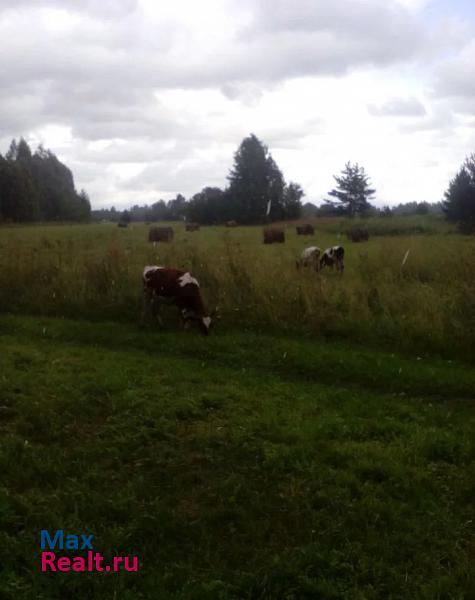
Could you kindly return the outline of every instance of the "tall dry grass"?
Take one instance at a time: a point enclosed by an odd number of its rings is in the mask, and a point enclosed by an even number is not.
[[[153,246],[147,242],[147,227],[136,224],[122,231],[111,225],[0,228],[0,310],[85,318],[137,320],[141,306],[141,272],[145,264],[159,264],[189,269],[199,278],[206,303],[212,308],[218,305],[222,316],[220,328],[244,327],[337,336],[367,343],[383,342],[398,348],[462,354],[467,358],[472,357],[475,338],[475,239],[443,232],[429,235],[378,237],[366,243],[352,244],[331,229],[336,225],[331,223],[318,229],[311,240],[297,237],[293,228],[288,228],[286,245],[263,246],[260,228],[239,228],[231,230],[219,227],[202,228],[200,232],[186,233],[183,224],[175,225],[176,236],[173,243]],[[315,244],[325,247],[340,242],[346,246],[346,269],[343,277],[329,271],[319,274],[295,270],[295,258],[305,245]],[[410,255],[401,267],[407,249]]]

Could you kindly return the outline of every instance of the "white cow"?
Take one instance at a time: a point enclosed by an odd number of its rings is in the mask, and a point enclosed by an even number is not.
[[[312,246],[303,250],[299,258],[296,262],[296,268],[311,266],[317,271],[319,270],[319,258],[321,254],[321,249],[316,246]]]

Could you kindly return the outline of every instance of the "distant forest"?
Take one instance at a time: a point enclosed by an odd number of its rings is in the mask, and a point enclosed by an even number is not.
[[[72,173],[53,153],[40,145],[33,154],[25,139],[13,140],[4,158],[0,153],[0,222],[71,221],[110,221],[115,222],[184,220],[207,224],[217,224],[232,220],[242,224],[255,224],[286,219],[332,216],[352,216],[356,215],[389,217],[393,215],[426,214],[430,212],[442,212],[443,203],[414,202],[378,209],[367,201],[375,192],[370,186],[368,177],[360,166],[347,163],[340,177],[334,176],[338,186],[328,194],[333,197],[319,207],[309,202],[302,204],[304,192],[299,183],[287,182],[267,147],[252,133],[242,141],[234,156],[234,164],[228,176],[228,186],[224,190],[218,187],[207,187],[187,200],[180,194],[170,201],[159,200],[151,205],[135,205],[130,210],[120,211],[115,208],[92,210],[86,191],[76,192]]]
[[[442,203],[430,204],[426,202],[401,204],[393,208],[385,207],[381,209],[375,207],[367,200],[376,192],[369,187],[369,179],[361,167],[347,163],[341,177],[335,177],[338,187],[328,193],[336,200],[327,200],[320,208],[309,202],[302,204],[304,192],[299,184],[294,182],[286,183],[283,175],[266,147],[253,133],[243,140],[234,157],[234,164],[228,177],[229,186],[224,190],[218,187],[206,187],[187,201],[181,193],[168,202],[162,199],[150,205],[136,205],[122,213],[115,208],[92,211],[92,219],[118,222],[184,220],[206,224],[217,224],[232,220],[245,224],[322,216],[354,216],[358,214],[365,216],[379,215],[385,217],[395,215],[423,214],[442,211]]]
[[[89,199],[85,191],[76,192],[72,172],[49,150],[45,149],[40,145],[33,154],[26,140],[21,138],[19,142],[13,140],[4,158],[0,153],[0,221],[13,222],[56,221],[86,221],[90,219],[91,208]]]
[[[206,198],[211,206],[215,199],[222,199],[225,192],[219,188],[206,188],[201,192],[188,201],[179,193],[175,199],[167,201],[161,200],[150,205],[136,205],[126,211],[121,211],[114,208],[93,210],[91,214],[94,221],[126,222],[134,221],[139,222],[173,221],[180,220],[194,221],[204,224],[217,224],[225,222],[222,218],[215,218],[219,215],[210,208],[206,219],[201,219],[202,215],[197,215],[189,208],[192,208],[191,200],[202,201]],[[409,202],[395,206],[382,208],[372,207],[366,212],[366,216],[375,216],[384,217],[433,214],[443,214],[443,203]],[[294,218],[339,217],[347,217],[346,213],[342,208],[324,204],[320,206],[307,202],[302,205],[298,213]]]

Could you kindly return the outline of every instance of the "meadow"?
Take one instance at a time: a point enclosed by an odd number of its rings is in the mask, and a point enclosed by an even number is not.
[[[148,245],[144,223],[120,229],[113,225],[0,227],[0,597],[20,599],[302,599],[467,599],[475,597],[475,479],[474,409],[475,239],[458,235],[435,217],[369,220],[370,242],[351,245],[341,234],[348,224],[333,219],[319,221],[314,238],[299,238],[289,226],[286,245],[263,246],[260,228],[204,228],[189,234],[177,223],[174,243]],[[209,338],[181,330],[173,307],[165,313],[165,328],[140,327],[141,273],[144,264],[185,266],[197,275],[209,307],[220,306],[221,318]],[[94,535],[95,548],[106,556],[138,555],[139,573],[40,573],[39,531],[61,529]],[[342,242],[347,250],[345,275],[296,272],[295,259],[300,249],[314,243],[324,247]]]
[[[222,227],[203,227],[197,232],[185,233],[183,222],[175,225],[174,243],[153,246],[146,241],[148,227],[144,224],[133,224],[125,230],[110,224],[79,226],[17,227],[0,229],[0,310],[55,316],[136,322],[141,310],[141,274],[144,264],[159,264],[190,269],[199,278],[205,301],[211,309],[219,305],[221,330],[248,328],[252,331],[273,331],[349,339],[365,344],[379,344],[397,349],[462,356],[465,360],[473,355],[475,331],[475,238],[455,234],[437,217],[423,216],[415,218],[372,219],[366,224],[372,236],[368,243],[352,244],[341,235],[350,224],[336,219],[319,220],[314,238],[297,236],[293,226],[288,227],[286,244],[263,246],[260,227],[229,229]],[[297,273],[294,260],[306,245],[316,244],[322,248],[342,242],[346,246],[345,273],[343,279],[331,272],[318,277],[313,273]],[[172,328],[176,328],[176,317],[171,313]],[[402,268],[403,258],[409,249],[409,257]]]

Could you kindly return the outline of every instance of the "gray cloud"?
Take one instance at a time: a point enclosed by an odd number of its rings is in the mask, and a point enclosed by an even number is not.
[[[298,36],[309,49],[313,45],[315,62],[309,60],[314,72],[321,70],[328,72],[333,70],[338,73],[362,63],[385,64],[410,58],[423,48],[427,40],[427,34],[418,21],[405,9],[395,2],[382,3],[378,0],[368,0],[364,2],[356,2],[352,0],[339,0],[339,2],[316,2],[312,0],[298,0],[291,2],[284,0],[261,0],[256,3],[257,8],[253,23],[242,31],[241,35],[244,40],[260,39],[267,35],[271,37],[278,35],[295,42]],[[278,45],[274,50],[278,53]]]
[[[418,117],[426,115],[426,110],[423,104],[415,98],[394,98],[389,100],[380,106],[368,105],[368,110],[371,115],[379,117],[389,116],[400,117]]]
[[[445,61],[437,67],[433,92],[437,98],[443,98],[451,100],[455,110],[459,112],[475,114],[475,80],[473,76],[473,66],[475,63],[475,37],[457,56]]]
[[[32,134],[49,125],[62,125],[72,132],[73,141],[69,148],[61,148],[60,156],[69,161],[81,184],[91,183],[92,190],[101,190],[101,178],[108,193],[117,188],[134,193],[157,190],[196,192],[205,184],[222,184],[232,161],[233,149],[249,131],[248,114],[263,102],[267,93],[282,88],[289,79],[319,77],[340,77],[359,68],[393,66],[425,56],[434,43],[419,19],[395,1],[316,0],[228,0],[220,5],[226,16],[209,36],[203,35],[199,26],[181,18],[161,15],[159,3],[145,5],[141,0],[79,0],[67,3],[62,0],[0,0],[0,37],[3,41],[0,75],[0,140]],[[298,113],[254,131],[272,148],[292,149],[302,147],[302,139],[324,132],[324,119],[302,121]],[[374,114],[423,116],[424,107],[412,99],[400,99],[372,109]],[[461,90],[468,67],[462,64],[458,78],[448,68],[439,72],[439,94]],[[197,104],[176,106],[165,95],[171,90],[185,90],[204,95]],[[130,163],[146,165],[137,176],[117,180],[108,167]],[[224,108],[207,107],[205,93],[215,89]],[[110,143],[99,146],[90,143],[101,139]],[[467,88],[464,97],[473,97]]]
[[[102,18],[116,18],[132,12],[138,8],[138,0],[102,0],[99,2],[96,0],[74,0],[74,2],[67,3],[67,10],[72,13],[79,13],[83,12],[100,16]],[[15,0],[14,3],[9,0],[0,0],[0,12],[17,13],[26,9],[33,9],[50,8],[65,9],[65,4],[64,0]]]
[[[430,114],[426,114],[423,118],[418,119],[410,123],[404,123],[399,126],[399,132],[404,133],[432,132],[438,135],[447,135],[448,132],[452,132],[457,123],[452,110],[446,106],[439,103]]]
[[[315,118],[308,120],[301,120],[290,125],[277,125],[271,129],[269,128],[262,129],[257,132],[259,137],[265,140],[268,145],[272,148],[291,149],[301,148],[307,137],[309,136],[322,134],[325,130],[325,125],[322,119]]]
[[[206,186],[224,186],[231,162],[224,157],[219,160],[205,160],[196,157],[187,159],[179,164],[171,158],[150,164],[137,175],[121,183],[119,187],[125,190],[142,191],[153,191],[159,193],[173,193],[178,191],[189,197]]]
[[[0,111],[3,117],[0,133],[13,135],[31,128],[53,123],[72,126],[73,135],[89,139],[179,136],[190,126],[162,108],[154,96],[154,90],[180,88],[186,89],[217,88],[228,98],[252,106],[259,102],[264,89],[288,78],[318,75],[339,75],[362,64],[385,64],[412,57],[424,40],[423,32],[407,11],[391,2],[382,7],[376,0],[358,4],[345,0],[341,3],[304,0],[250,3],[245,9],[252,12],[252,22],[247,28],[236,31],[231,30],[213,53],[190,33],[183,23],[159,17],[149,25],[139,2],[132,0],[98,2],[86,0],[66,4],[60,0],[33,1],[21,0],[13,4],[0,0],[0,38],[7,41],[2,49],[3,72],[0,76]],[[54,15],[44,9],[60,10],[64,18],[60,26],[54,25]]]

